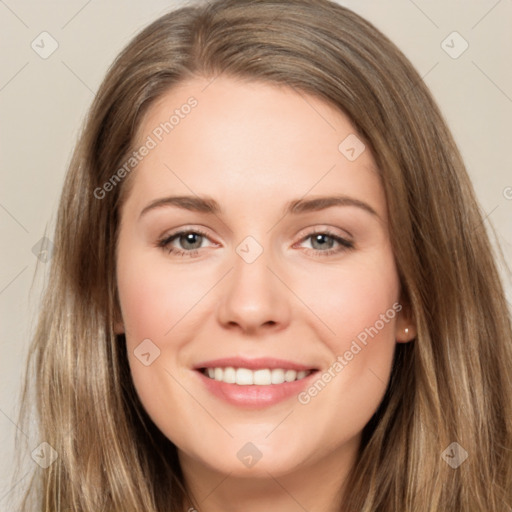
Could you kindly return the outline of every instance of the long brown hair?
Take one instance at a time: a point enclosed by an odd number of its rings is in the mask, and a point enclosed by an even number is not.
[[[326,0],[219,0],[180,8],[161,17],[136,36],[113,63],[94,100],[68,170],[59,207],[49,279],[29,357],[24,410],[28,409],[30,377],[35,377],[40,440],[49,443],[59,455],[52,465],[35,473],[24,506],[32,511],[181,511],[189,502],[174,445],[153,425],[136,397],[128,367],[124,336],[114,334],[113,323],[119,313],[115,277],[115,255],[120,206],[129,180],[122,180],[100,199],[93,192],[104,186],[132,152],[143,114],[170,88],[188,78],[226,76],[283,85],[320,98],[346,113],[374,154],[387,199],[390,234],[406,304],[411,310],[419,333],[412,343],[398,345],[386,397],[364,432],[359,457],[348,482],[344,510],[368,512],[466,511],[505,512],[512,506],[512,336],[510,315],[477,201],[457,147],[435,103],[419,75],[397,47],[368,22],[346,8]],[[469,457],[456,469],[446,462],[445,450],[459,450],[459,444]]]

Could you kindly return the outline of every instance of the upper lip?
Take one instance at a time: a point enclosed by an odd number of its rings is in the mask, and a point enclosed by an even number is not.
[[[317,369],[310,365],[306,365],[287,360],[273,358],[269,357],[255,358],[250,359],[238,357],[227,357],[218,359],[205,361],[195,365],[194,369],[199,370],[205,368],[225,367],[244,368],[255,370],[260,369],[290,369],[299,371],[304,370],[312,370]]]

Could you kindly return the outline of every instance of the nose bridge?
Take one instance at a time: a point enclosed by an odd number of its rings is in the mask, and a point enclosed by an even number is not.
[[[218,312],[220,322],[226,325],[238,324],[242,329],[253,330],[266,325],[277,325],[284,326],[289,320],[289,304],[282,285],[271,270],[274,259],[270,249],[262,245],[253,236],[248,236],[237,245],[233,257],[233,268],[229,275],[226,285],[222,292]]]

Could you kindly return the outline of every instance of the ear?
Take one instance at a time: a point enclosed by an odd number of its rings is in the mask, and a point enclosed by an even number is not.
[[[402,303],[402,309],[398,312],[395,324],[395,338],[397,343],[406,343],[411,341],[416,338],[417,334],[417,330],[414,318],[413,317],[411,309],[408,305]]]
[[[114,331],[116,335],[123,334],[125,333],[125,328],[124,323],[122,319],[122,316],[119,305],[116,303],[114,307]]]
[[[124,334],[125,330],[124,327],[124,323],[121,321],[118,321],[114,322],[114,331],[116,335],[123,334]]]

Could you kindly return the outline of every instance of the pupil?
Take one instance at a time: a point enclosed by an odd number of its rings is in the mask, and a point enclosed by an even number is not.
[[[315,236],[313,240],[314,240],[313,247],[315,242],[320,244],[320,247],[324,247],[329,246],[330,249],[333,241],[331,239],[331,244],[325,242],[326,237],[327,238],[330,238],[330,236],[325,234],[319,234]]]
[[[185,241],[185,246],[186,248],[188,243],[189,244],[193,245],[195,247],[187,247],[193,249],[198,248],[199,248],[201,244],[201,240],[200,239],[202,235],[200,235],[196,233],[188,233],[182,237]],[[193,241],[197,236],[199,239],[199,244],[197,240]],[[196,248],[194,245],[195,243],[197,246]]]

